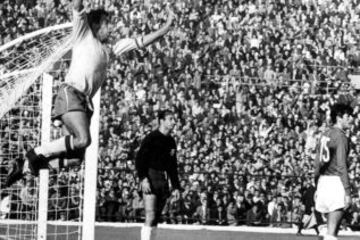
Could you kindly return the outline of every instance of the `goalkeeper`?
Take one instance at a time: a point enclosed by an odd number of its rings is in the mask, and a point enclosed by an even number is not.
[[[117,56],[134,49],[141,49],[153,42],[168,32],[175,17],[174,13],[168,9],[168,19],[164,26],[158,30],[145,36],[134,39],[127,38],[119,40],[112,49],[108,49],[106,44],[109,37],[111,28],[107,12],[103,10],[93,10],[86,14],[82,0],[73,0],[73,38],[72,59],[68,73],[65,78],[65,82],[60,88],[55,101],[54,114],[54,119],[61,120],[65,129],[65,136],[56,140],[41,145],[29,150],[26,154],[27,163],[32,174],[38,175],[40,169],[47,167],[50,160],[60,157],[68,159],[68,165],[75,165],[80,164],[84,156],[85,149],[91,144],[90,127],[90,121],[93,109],[91,100],[106,78],[106,70],[109,60],[110,50]],[[18,160],[17,165],[9,174],[7,178],[7,185],[9,186],[18,180],[23,177],[24,160]]]

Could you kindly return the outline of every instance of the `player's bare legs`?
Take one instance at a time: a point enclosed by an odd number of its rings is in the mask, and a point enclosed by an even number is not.
[[[63,157],[67,159],[74,159],[77,164],[79,164],[83,157],[86,148],[90,145],[91,141],[90,130],[90,123],[89,116],[85,112],[81,111],[69,111],[71,112],[64,113],[61,117],[63,124],[64,133],[64,137],[43,145],[39,146],[34,149],[34,153],[38,156],[44,156],[48,162],[49,161],[57,157]],[[31,171],[37,172],[39,167],[35,163],[30,161],[29,166],[34,169]],[[40,159],[33,159],[33,161],[46,161],[40,157]]]
[[[62,120],[66,128],[72,137],[72,143],[73,145],[71,146],[72,150],[79,150],[83,149],[87,147],[91,144],[90,125],[90,121],[89,118],[85,112],[79,111],[71,111],[73,112],[69,112],[65,113],[62,117]]]
[[[144,225],[141,230],[141,240],[156,240],[156,234],[157,226],[160,220],[162,213],[162,211],[166,203],[166,199],[167,199],[166,195],[149,193],[143,193],[144,206],[145,210],[145,221]]]
[[[157,208],[157,198],[155,194],[148,194],[144,193],[143,195],[145,212],[145,222],[143,227],[141,230],[141,240],[154,240],[155,238],[155,231],[154,226],[155,228],[157,224],[157,220],[156,218],[158,214],[157,213],[158,209]]]
[[[41,145],[29,151],[26,155],[28,162],[28,166],[33,175],[38,175],[39,170],[48,166],[48,162],[58,157],[63,157],[72,161],[67,164],[69,165],[80,164],[84,154],[85,150],[91,143],[90,128],[90,122],[89,117],[84,111],[69,111],[71,112],[64,113],[61,118],[68,134],[63,137]],[[22,177],[22,165],[17,167],[17,169],[10,174],[7,179],[7,187]]]
[[[48,143],[43,144],[35,148],[34,151],[36,155],[41,155],[45,157],[49,160],[52,160],[53,158],[65,155],[67,157],[72,157],[79,150],[84,149],[91,144],[90,129],[90,122],[89,118],[85,112],[81,111],[69,111],[71,112],[64,113],[61,118],[66,129],[68,134],[63,137]]]
[[[156,195],[152,194],[143,194],[144,203],[145,213],[146,214],[145,219],[145,225],[152,227],[156,225],[157,224],[156,220],[157,204],[157,199]]]
[[[85,152],[86,148],[84,148],[74,152],[75,153],[71,155],[73,156],[63,156],[63,165],[64,167],[77,166],[81,165],[83,158],[84,160]],[[70,131],[68,129],[64,123],[62,126],[62,132],[64,136],[71,135]]]
[[[336,210],[332,212],[331,211],[328,215],[327,228],[327,234],[324,238],[324,240],[328,240],[336,239],[339,229],[340,224],[342,219],[344,215],[344,211],[342,210]]]

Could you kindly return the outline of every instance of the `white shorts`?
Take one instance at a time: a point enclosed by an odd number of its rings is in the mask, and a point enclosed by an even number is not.
[[[345,190],[343,185],[339,176],[320,176],[318,183],[316,194],[315,203],[315,209],[322,213],[328,213],[345,207]]]

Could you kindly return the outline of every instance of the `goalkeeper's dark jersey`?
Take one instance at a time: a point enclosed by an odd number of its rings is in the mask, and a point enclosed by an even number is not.
[[[331,127],[323,133],[318,141],[317,148],[317,152],[315,162],[315,175],[316,179],[321,175],[335,176],[339,176],[343,185],[345,189],[346,194],[350,194],[350,187],[348,174],[347,159],[349,148],[348,140],[344,132],[340,129],[335,127]]]
[[[175,189],[179,189],[180,185],[178,176],[176,152],[176,145],[175,141],[173,137],[162,134],[159,130],[155,130],[146,136],[142,143],[137,155],[135,163],[137,172],[140,180],[148,176],[149,169],[154,169],[154,170],[167,172],[171,181],[172,187]]]

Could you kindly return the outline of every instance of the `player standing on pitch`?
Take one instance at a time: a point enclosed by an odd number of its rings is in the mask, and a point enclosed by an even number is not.
[[[90,121],[93,110],[91,100],[106,78],[106,72],[109,59],[109,55],[111,50],[116,56],[137,48],[141,49],[153,42],[168,32],[175,17],[174,13],[169,10],[167,21],[163,27],[156,31],[145,36],[134,39],[127,38],[118,41],[110,51],[106,44],[110,34],[110,25],[107,12],[101,9],[97,10],[93,10],[86,14],[82,0],[73,0],[73,30],[72,35],[73,39],[72,58],[69,70],[64,83],[58,91],[54,109],[54,119],[62,120],[65,136],[56,140],[41,145],[30,150],[25,154],[28,161],[28,166],[32,174],[38,175],[40,169],[47,167],[50,160],[60,157],[68,159],[68,165],[73,165],[80,164],[84,156],[85,149],[91,144],[90,128]],[[8,175],[6,184],[9,186],[23,176],[24,160],[17,160],[17,166]]]
[[[349,150],[348,140],[343,130],[350,128],[352,109],[349,105],[341,104],[335,104],[331,109],[330,115],[333,125],[321,137],[319,141],[315,163],[315,179],[317,186],[317,191],[315,197],[315,207],[317,211],[327,214],[327,232],[323,239],[326,240],[336,240],[340,224],[345,212],[351,206],[350,188],[347,163],[347,157]]]
[[[158,116],[159,128],[147,135],[143,141],[136,157],[136,167],[140,181],[140,185],[143,195],[145,210],[145,223],[141,231],[141,240],[156,240],[156,227],[160,219],[163,208],[170,193],[169,188],[168,177],[170,178],[172,187],[176,198],[180,198],[180,186],[177,169],[176,146],[175,140],[170,134],[175,124],[174,115],[170,110],[159,111]]]

